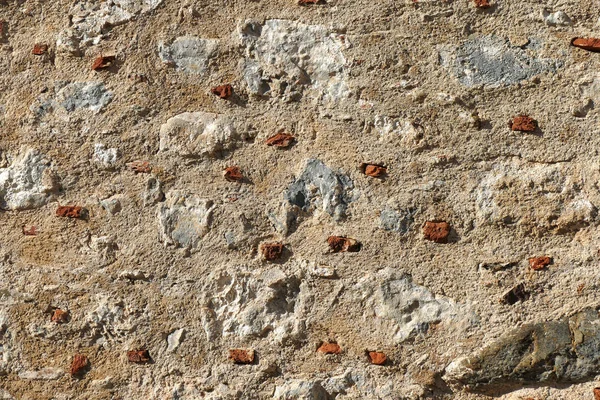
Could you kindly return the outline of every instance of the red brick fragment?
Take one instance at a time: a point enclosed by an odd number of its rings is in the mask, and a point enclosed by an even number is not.
[[[536,257],[530,258],[528,259],[529,263],[531,269],[538,271],[544,269],[544,268],[552,263],[552,258],[551,258],[547,256],[543,256],[541,257]]]
[[[443,222],[427,221],[423,227],[423,232],[425,239],[438,243],[447,243],[448,238],[450,231],[450,226],[447,222]]]
[[[22,229],[23,234],[26,236],[36,236],[37,234],[37,228],[36,226],[32,226],[29,228],[25,228],[27,227],[23,226]]]
[[[229,359],[233,360],[234,363],[239,364],[250,364],[254,362],[254,350],[238,349],[229,349]]]
[[[33,48],[32,53],[32,54],[37,55],[43,55],[48,49],[48,45],[39,43],[36,43]]]
[[[365,163],[361,165],[361,169],[364,174],[368,176],[375,177],[381,177],[387,174],[387,168],[381,165]]]
[[[306,5],[315,4],[319,3],[320,0],[298,0],[298,4],[301,5]]]
[[[537,128],[537,121],[528,116],[524,115],[518,115],[512,119],[509,123],[509,127],[510,127],[512,131],[530,132],[534,132]]]
[[[370,351],[372,352],[368,352],[368,356],[371,363],[377,365],[382,365],[386,363],[387,359],[386,355],[382,352],[376,352]]]
[[[150,361],[151,359],[148,350],[144,349],[139,349],[141,350],[132,350],[127,352],[127,355],[129,362],[136,363],[146,363]]]
[[[289,134],[280,132],[273,136],[267,139],[265,143],[269,146],[273,146],[279,148],[286,148],[290,146],[295,140],[294,136]]]
[[[571,41],[571,45],[593,52],[600,52],[600,39],[596,38],[575,38]]]
[[[82,354],[75,354],[72,361],[70,370],[70,374],[75,377],[78,376],[82,376],[86,372],[90,365],[89,360],[86,355]]]
[[[101,55],[96,58],[93,63],[91,69],[95,71],[103,69],[110,67],[115,60],[116,60],[116,56],[103,56]]]
[[[476,8],[487,8],[491,7],[491,5],[488,0],[474,0]]]
[[[240,168],[236,166],[230,166],[232,167],[227,167],[225,170],[224,176],[226,180],[234,182],[243,180],[243,176]]]
[[[83,216],[84,210],[82,207],[78,206],[59,206],[56,211],[56,215],[61,217],[76,218],[80,218]]]
[[[596,400],[600,400],[600,387],[597,387],[593,389],[594,399]]]
[[[317,349],[317,353],[318,352],[326,354],[340,354],[342,351],[341,347],[336,343],[335,343],[326,342],[321,344],[321,346]]]
[[[264,243],[261,247],[261,251],[265,259],[269,261],[277,260],[282,256],[283,252],[285,246],[281,243]]]
[[[357,252],[361,249],[361,244],[357,240],[350,238],[338,236],[330,236],[327,240],[328,243],[333,252]]]
[[[126,164],[130,169],[137,173],[147,173],[151,172],[152,168],[149,162],[147,161],[136,160],[136,161],[131,162]]]
[[[52,315],[51,320],[53,322],[55,322],[59,324],[63,323],[67,323],[69,320],[69,312],[61,309],[55,309]]]
[[[222,99],[226,99],[230,97],[233,93],[233,87],[229,84],[225,84],[227,85],[222,85],[215,87],[211,89],[211,93],[212,93]]]

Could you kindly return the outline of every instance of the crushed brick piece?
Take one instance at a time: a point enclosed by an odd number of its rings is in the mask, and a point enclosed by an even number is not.
[[[368,164],[366,163],[361,165],[361,169],[364,174],[368,176],[375,177],[379,177],[384,176],[387,172],[387,168],[383,166],[375,164]]]
[[[537,128],[537,121],[528,116],[524,115],[518,115],[512,119],[509,123],[509,127],[510,127],[512,131],[530,132],[534,132]]]
[[[505,294],[501,300],[501,303],[512,305],[520,301],[524,301],[528,299],[530,295],[529,292],[526,291],[523,283],[520,283]]]
[[[23,234],[27,236],[36,236],[37,234],[37,228],[36,226],[32,226],[28,229],[23,226],[22,229]]]
[[[571,45],[593,52],[600,52],[600,39],[596,38],[575,38],[571,41]]]
[[[127,352],[127,355],[129,362],[136,363],[145,363],[149,362],[151,358],[150,357],[148,350],[144,349],[140,350],[132,350]]]
[[[239,181],[243,180],[243,176],[240,168],[236,166],[230,166],[232,167],[227,167],[225,170],[224,176],[226,180],[231,181]]]
[[[43,55],[48,49],[48,45],[44,44],[36,43],[33,48],[32,53],[32,54],[37,55]]]
[[[341,347],[336,343],[333,343],[325,342],[317,349],[317,353],[318,352],[326,354],[340,354],[342,351]]]
[[[384,365],[387,360],[387,359],[386,355],[382,352],[368,352],[369,359],[372,364],[379,365]]]
[[[226,99],[230,97],[233,93],[233,87],[229,84],[225,84],[227,85],[223,85],[215,87],[211,89],[211,93],[212,93],[222,99]]]
[[[250,364],[254,362],[254,350],[236,349],[229,349],[229,359],[233,360],[237,364]]]
[[[425,239],[438,243],[447,243],[448,238],[450,231],[450,226],[447,222],[443,222],[427,221],[423,227],[423,232]]]
[[[137,173],[147,173],[151,172],[152,168],[149,163],[150,162],[146,161],[137,160],[126,164],[130,169]]]
[[[86,371],[90,365],[89,360],[86,355],[82,354],[75,354],[73,358],[70,370],[70,374],[73,376],[82,376]]]
[[[357,252],[361,249],[361,244],[356,240],[351,238],[336,236],[330,236],[327,240],[330,248],[335,252]]]
[[[593,389],[594,399],[596,400],[600,400],[600,387],[597,387]]]
[[[51,320],[53,322],[60,323],[67,323],[69,320],[69,312],[61,309],[55,309],[52,315]]]
[[[82,207],[78,206],[59,206],[56,211],[56,215],[61,217],[76,218],[80,218],[82,217],[84,213],[84,209]]]
[[[94,61],[91,68],[93,71],[104,69],[110,67],[115,60],[117,58],[114,56],[98,56]]]
[[[541,256],[543,257],[536,257],[530,258],[528,259],[529,263],[531,269],[538,271],[544,269],[544,268],[552,263],[552,258],[545,256]]]
[[[488,0],[474,0],[476,8],[489,8],[491,5]]]
[[[284,247],[283,243],[264,243],[261,247],[261,251],[263,255],[266,260],[271,261],[279,259],[283,253]]]
[[[298,4],[300,5],[304,5],[315,4],[319,3],[320,0],[298,0]]]
[[[581,295],[582,294],[585,287],[585,284],[584,283],[580,283],[582,284],[578,285],[577,290],[578,295]]]
[[[289,134],[283,133],[277,133],[277,134],[267,139],[265,143],[269,146],[274,146],[278,148],[286,148],[288,147],[294,142],[295,138],[294,136]]]

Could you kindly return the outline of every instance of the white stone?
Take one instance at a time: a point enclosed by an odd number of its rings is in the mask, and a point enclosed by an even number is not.
[[[168,335],[167,340],[167,345],[168,343],[167,350],[169,352],[174,352],[179,346],[183,338],[185,331],[183,328],[181,328],[174,331],[170,334]]]
[[[47,203],[54,198],[53,192],[58,188],[48,160],[36,150],[28,149],[7,168],[0,169],[0,207],[11,210],[22,210],[42,207]]]
[[[103,167],[108,168],[114,167],[118,159],[119,155],[119,150],[116,148],[106,148],[105,144],[99,143],[94,144],[94,153],[93,160],[98,163],[102,165]]]
[[[58,105],[68,112],[72,112],[77,110],[84,109],[97,112],[106,106],[112,100],[113,94],[106,90],[102,82],[74,82],[65,86],[57,92],[55,102]]]
[[[167,193],[165,202],[158,206],[159,235],[161,240],[166,245],[172,245],[189,249],[193,249],[197,247],[200,241],[208,232],[212,213],[215,207],[211,200],[204,199],[186,192],[175,190]]]
[[[103,208],[112,215],[114,215],[122,210],[121,197],[121,196],[116,195],[118,196],[113,196],[109,198],[101,200],[100,203]]]
[[[550,26],[555,26],[560,25],[565,26],[572,25],[572,21],[566,13],[562,11],[559,11],[552,13],[544,8],[541,12],[542,17],[546,24]]]
[[[217,156],[219,152],[235,148],[236,144],[240,137],[237,132],[232,121],[227,117],[209,113],[201,112],[186,112],[168,119],[166,123],[161,126],[160,131],[160,139],[159,150],[162,152],[174,153],[186,157],[213,157]]]
[[[89,248],[93,251],[94,255],[98,262],[98,267],[104,267],[113,263],[116,261],[116,251],[118,250],[118,246],[115,242],[115,237],[111,236],[92,236],[89,243]]]
[[[212,39],[205,39],[192,36],[186,36],[175,39],[170,45],[163,42],[159,43],[159,56],[163,62],[174,66],[176,70],[192,74],[205,74],[208,68],[209,61],[216,53],[218,46],[218,40]]]
[[[64,375],[64,371],[60,369],[56,368],[47,367],[39,370],[33,371],[24,371],[18,374],[20,379],[31,380],[55,380],[60,378]]]
[[[84,317],[87,327],[91,332],[91,336],[97,338],[96,343],[101,345],[110,340],[124,338],[134,329],[134,324],[123,302],[113,296],[104,293],[96,295],[96,302],[92,309]]]
[[[329,395],[319,382],[300,380],[299,379],[286,381],[283,385],[276,386],[273,398],[281,400],[325,400],[329,399]]]

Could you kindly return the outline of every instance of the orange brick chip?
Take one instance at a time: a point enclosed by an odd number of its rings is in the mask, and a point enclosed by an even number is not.
[[[242,181],[243,179],[243,175],[240,168],[236,166],[230,166],[232,167],[227,167],[225,170],[224,176],[227,181],[236,182]]]
[[[234,363],[239,364],[250,364],[254,362],[254,350],[238,349],[229,349],[229,359],[233,360]]]
[[[72,361],[70,369],[70,374],[75,377],[80,377],[85,374],[88,369],[90,365],[89,360],[87,356],[83,354],[75,354]]]
[[[544,268],[552,263],[552,258],[551,258],[547,256],[544,256],[540,257],[536,257],[530,258],[528,259],[530,268],[536,271],[543,270]]]
[[[265,243],[261,245],[261,251],[264,257],[268,261],[273,261],[278,259],[282,256],[285,246],[281,243]]]
[[[381,165],[365,163],[361,165],[361,169],[364,174],[371,177],[381,177],[386,175],[387,173],[387,168]]]
[[[427,221],[423,227],[423,232],[425,239],[438,243],[447,243],[450,230],[450,226],[447,222],[443,222]]]
[[[361,249],[361,244],[357,240],[350,238],[338,236],[330,236],[327,240],[329,246],[333,252],[357,252]]]
[[[84,214],[84,210],[82,207],[78,206],[59,206],[56,211],[56,215],[61,217],[74,218],[82,218]]]
[[[372,352],[368,352],[368,356],[371,363],[377,365],[383,365],[386,363],[387,359],[386,355],[382,352],[378,352],[370,351]]]
[[[528,116],[524,115],[519,115],[515,117],[509,122],[509,126],[512,131],[530,132],[534,132],[537,128],[537,121]]]
[[[91,69],[95,71],[107,68],[111,66],[116,59],[116,57],[114,56],[98,56],[94,61],[92,65]]]
[[[230,97],[233,93],[233,87],[229,84],[225,84],[227,85],[222,85],[215,87],[211,89],[211,93],[217,96],[222,99],[226,99]]]
[[[53,322],[55,322],[59,324],[63,323],[67,323],[69,320],[69,312],[61,309],[55,309],[52,315],[51,320]]]
[[[42,55],[47,52],[48,48],[48,45],[38,43],[34,45],[32,52],[32,54],[37,55]]]
[[[146,363],[150,361],[151,359],[149,353],[149,351],[145,349],[141,349],[139,350],[132,350],[127,352],[127,355],[129,362],[142,364],[140,363]]]
[[[600,39],[596,38],[575,38],[571,40],[571,45],[588,51],[595,52],[600,52]]]
[[[273,146],[279,148],[286,148],[288,147],[295,141],[295,137],[292,135],[284,133],[277,133],[277,134],[267,139],[265,143],[269,146]]]
[[[149,162],[147,161],[136,160],[136,161],[131,162],[126,164],[130,169],[137,173],[147,173],[151,172],[152,168]]]
[[[321,344],[321,346],[316,351],[324,354],[340,354],[342,351],[341,347],[336,343],[326,342]]]

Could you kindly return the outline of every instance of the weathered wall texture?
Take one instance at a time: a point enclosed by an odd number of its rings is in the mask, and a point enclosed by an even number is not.
[[[0,399],[488,399],[593,399],[600,367],[599,263],[600,145],[598,103],[600,99],[600,54],[570,44],[573,38],[600,37],[598,1],[491,0],[491,4],[461,0],[337,0],[301,5],[292,0],[0,0]]]

